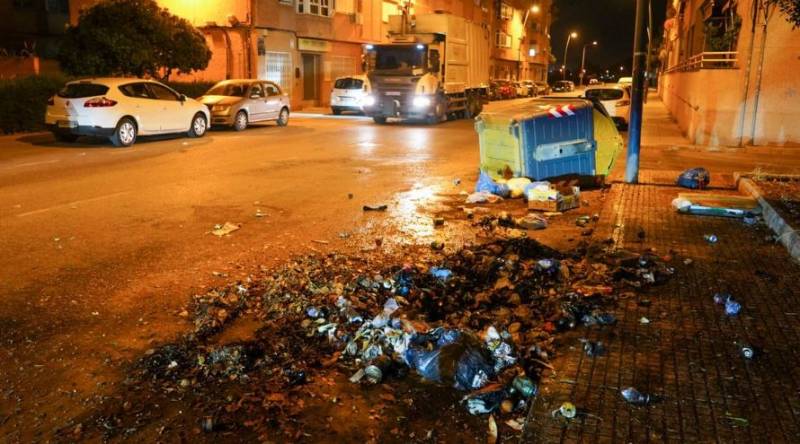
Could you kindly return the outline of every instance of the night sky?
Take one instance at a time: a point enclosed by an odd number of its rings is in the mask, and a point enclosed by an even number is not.
[[[572,31],[578,32],[579,37],[570,42],[568,58],[568,69],[575,72],[579,69],[581,61],[581,53],[584,44],[597,40],[599,46],[586,48],[587,68],[589,74],[596,73],[600,70],[611,69],[615,67],[618,72],[620,65],[625,65],[625,73],[629,76],[632,55],[635,13],[635,0],[554,0],[554,21],[551,27],[552,50],[557,59],[556,70],[563,64],[564,49],[568,33]],[[654,27],[656,31],[653,37],[660,37],[663,29],[667,0],[652,0]]]

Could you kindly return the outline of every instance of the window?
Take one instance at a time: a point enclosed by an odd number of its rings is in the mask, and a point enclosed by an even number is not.
[[[382,1],[382,19],[383,23],[389,23],[389,15],[398,15],[398,5],[395,3],[387,1]]]
[[[288,92],[291,92],[292,80],[292,66],[290,54],[282,52],[266,52],[265,56],[266,62],[266,79],[280,86],[281,89]]]
[[[335,81],[334,88],[336,89],[355,90],[359,90],[363,88],[363,81],[359,79],[347,77],[348,78],[341,78]]]
[[[127,97],[140,98],[150,99],[151,97],[149,92],[144,83],[131,83],[119,87],[120,91]]]
[[[501,48],[511,48],[511,37],[508,33],[501,31],[497,31],[496,34],[495,43],[496,47]]]
[[[265,94],[261,84],[259,83],[254,83],[251,87],[250,92],[250,96],[252,97],[256,96],[257,97],[265,97]]]
[[[62,98],[82,98],[106,95],[109,88],[104,85],[88,83],[73,83],[65,86],[63,89],[58,92],[58,96]]]
[[[358,58],[350,56],[333,56],[330,58],[331,62],[331,77],[335,79],[340,77],[351,76],[358,72],[359,62]]]
[[[279,3],[285,5],[289,5],[290,7],[293,3],[293,0],[279,0]]]
[[[297,0],[297,13],[304,14],[315,15],[325,17],[331,17],[335,13],[336,7],[336,0]]]
[[[352,14],[356,13],[356,0],[337,0],[335,6],[336,12],[347,14]]]
[[[180,99],[174,92],[163,86],[158,84],[153,83],[149,83],[147,86],[151,93],[153,97],[158,100],[176,101]]]
[[[280,90],[276,85],[269,83],[268,82],[265,86],[266,90],[268,96],[280,96],[281,94]]]
[[[501,3],[500,5],[499,14],[500,19],[509,20],[513,17],[513,8],[509,5],[505,3]]]

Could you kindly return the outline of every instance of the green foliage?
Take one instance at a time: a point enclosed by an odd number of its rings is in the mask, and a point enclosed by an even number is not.
[[[192,98],[196,98],[206,93],[216,82],[166,82],[166,84],[178,92]]]
[[[5,80],[0,80],[0,105],[0,129],[4,133],[39,130],[44,128],[44,117],[48,99],[62,88],[67,79],[59,76],[29,76],[27,77]]]
[[[792,24],[793,29],[800,28],[800,0],[768,0],[769,3],[777,6],[786,17],[787,21]]]
[[[742,22],[741,17],[738,16],[726,17],[722,20],[718,19],[712,19],[707,21],[704,25],[704,31],[706,38],[706,51],[731,51],[736,49],[737,44]]]
[[[206,44],[204,36],[185,19],[178,17],[159,7],[155,0],[106,0],[82,12],[77,26],[69,28],[64,37],[58,58],[62,67],[67,73],[78,76],[134,75],[139,77],[146,76],[167,79],[174,69],[185,73],[206,68],[212,54]]]

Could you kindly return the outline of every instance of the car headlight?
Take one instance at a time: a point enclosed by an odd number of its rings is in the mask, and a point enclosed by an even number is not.
[[[376,103],[376,99],[375,97],[371,95],[367,95],[361,99],[361,102],[363,106],[368,106],[366,107],[372,106]]]
[[[415,96],[412,101],[412,105],[417,108],[423,108],[428,107],[431,105],[431,101],[430,97],[424,96]]]
[[[230,105],[213,105],[211,109],[212,112],[226,114],[228,113],[230,109]]]

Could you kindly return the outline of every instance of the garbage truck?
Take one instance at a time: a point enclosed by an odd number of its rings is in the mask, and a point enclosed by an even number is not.
[[[383,44],[365,45],[363,55],[364,67],[372,88],[371,93],[362,99],[362,108],[377,124],[384,124],[390,118],[423,120],[431,124],[440,122],[452,117],[471,118],[479,114],[488,98],[489,72],[488,60],[489,48],[489,32],[486,27],[447,13],[438,13],[410,15],[406,11],[401,15],[389,16],[389,43]]]

